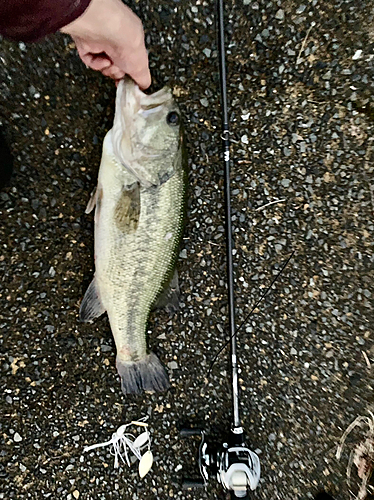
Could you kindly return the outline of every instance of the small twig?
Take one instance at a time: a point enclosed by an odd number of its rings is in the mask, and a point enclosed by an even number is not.
[[[370,420],[365,416],[359,416],[352,422],[344,432],[340,440],[340,442],[338,446],[336,454],[336,458],[339,460],[341,457],[343,447],[347,437],[350,433],[356,426],[360,426],[361,422]]]
[[[367,365],[370,370],[371,368],[371,364],[369,359],[365,351],[362,351],[363,356]]]
[[[302,60],[301,59],[301,55],[304,49],[308,38],[311,30],[314,25],[314,22],[312,22],[302,43],[298,56],[296,61],[296,65],[300,64]]]
[[[373,211],[374,213],[374,186],[371,184],[369,184],[369,188],[370,192],[371,200]]]
[[[353,449],[350,453],[348,462],[347,471],[346,469],[347,483],[348,487],[350,487],[351,481],[351,473],[353,464],[354,456],[354,451]]]
[[[284,202],[287,200],[285,199],[277,199],[262,206],[255,209],[255,211],[259,211],[271,205]]]
[[[360,443],[350,452],[347,470],[347,483],[349,489],[353,464],[357,466],[357,472],[358,476],[361,480],[360,488],[357,495],[352,495],[357,500],[365,500],[369,493],[370,485],[367,484],[373,472],[374,460],[374,416],[372,411],[368,410],[369,416],[358,416],[347,428],[340,440],[336,455],[337,459],[340,459],[343,447],[349,433],[356,427],[361,427],[365,424],[369,427],[369,431],[365,433],[364,439],[361,439]]]
[[[368,139],[368,145],[367,150],[365,155],[364,168],[365,170],[369,168],[369,161],[371,153],[373,149],[373,139],[372,137]],[[373,212],[374,214],[374,185],[370,184],[369,180],[367,177],[366,172],[364,172],[364,177],[368,184],[369,188],[371,201]]]
[[[51,461],[59,460],[63,458],[69,457],[71,454],[71,452],[66,452],[62,454],[61,454],[51,457],[46,458],[42,463],[44,465]]]

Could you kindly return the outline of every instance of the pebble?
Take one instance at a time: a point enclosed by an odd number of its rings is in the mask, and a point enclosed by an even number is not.
[[[285,17],[285,14],[283,9],[280,9],[276,12],[275,17],[275,18],[281,21],[283,21]]]
[[[19,442],[21,442],[23,440],[21,436],[18,432],[15,432],[14,437],[13,435],[13,440],[18,443]]]
[[[168,363],[168,367],[173,370],[176,369],[180,368],[179,367],[177,362],[173,361],[172,361]]]
[[[103,343],[100,347],[102,352],[109,352],[113,350],[112,346],[104,344]]]

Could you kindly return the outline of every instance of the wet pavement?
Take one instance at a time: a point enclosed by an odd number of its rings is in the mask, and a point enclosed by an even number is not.
[[[226,498],[214,484],[207,491],[185,492],[179,486],[183,473],[190,476],[196,445],[180,439],[178,429],[186,423],[204,426],[214,434],[229,428],[231,415],[228,356],[221,355],[207,379],[209,364],[227,336],[223,191],[220,139],[219,92],[213,3],[183,1],[132,5],[144,21],[155,89],[166,83],[173,87],[184,116],[190,168],[188,217],[178,266],[183,297],[180,312],[171,319],[163,312],[152,313],[149,325],[149,343],[168,368],[173,388],[166,394],[122,397],[115,369],[115,348],[106,316],[87,326],[78,322],[79,305],[93,272],[93,217],[83,212],[96,181],[103,137],[113,121],[114,83],[83,67],[69,38],[58,35],[31,46],[0,42],[0,117],[14,156],[16,170],[10,186],[0,193],[0,320],[2,364],[1,469],[3,499],[51,498],[78,499],[207,499]],[[348,1],[243,1],[227,3],[228,73],[233,145],[232,187],[236,282],[237,322],[241,322],[293,250],[294,256],[276,285],[241,330],[239,346],[241,364],[241,414],[250,445],[261,456],[262,480],[253,498],[288,500],[310,498],[322,488],[343,500],[350,498],[345,479],[349,453],[366,429],[356,429],[349,437],[341,461],[334,458],[338,441],[350,422],[366,411],[373,400],[374,156],[374,38],[373,3]],[[155,458],[152,472],[140,481],[135,467],[113,470],[113,457],[105,449],[82,455],[83,446],[107,440],[120,424],[148,414]],[[357,492],[357,472],[352,468],[352,490]]]

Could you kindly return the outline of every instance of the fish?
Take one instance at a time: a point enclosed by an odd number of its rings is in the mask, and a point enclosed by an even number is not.
[[[104,138],[97,186],[87,206],[86,213],[90,213],[95,207],[94,225],[95,274],[81,302],[79,317],[82,322],[92,322],[106,311],[116,346],[116,367],[121,380],[121,386],[123,394],[138,394],[144,391],[166,391],[170,385],[166,371],[160,360],[147,346],[147,325],[150,312],[153,308],[168,306],[170,311],[177,309],[179,300],[178,276],[175,269],[185,216],[186,188],[186,162],[181,115],[170,88],[166,87],[152,94],[146,94],[129,78],[124,78],[117,87],[113,125]]]

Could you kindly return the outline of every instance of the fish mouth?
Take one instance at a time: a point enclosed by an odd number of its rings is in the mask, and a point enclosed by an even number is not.
[[[141,164],[141,158],[145,156],[155,158],[161,156],[157,150],[152,151],[150,147],[145,151],[141,144],[142,142],[141,135],[147,122],[156,122],[161,118],[164,113],[166,108],[170,107],[173,100],[171,89],[166,86],[154,93],[149,95],[141,91],[136,83],[128,77],[126,77],[118,83],[115,106],[115,114],[111,133],[114,156],[128,172],[132,173],[137,180],[145,187],[150,187],[154,182],[150,179],[150,175],[143,171]]]
[[[118,83],[115,106],[115,113],[113,125],[114,135],[122,134],[131,135],[134,131],[134,120],[137,116],[146,120],[151,116],[157,119],[157,114],[161,115],[164,108],[170,105],[173,99],[172,93],[170,88],[166,86],[154,93],[149,95],[141,91],[136,83],[130,77],[126,77]]]
[[[119,84],[117,90],[116,111],[123,114],[127,113],[142,113],[145,117],[158,111],[173,99],[172,93],[170,88],[166,86],[152,94],[145,94],[132,79],[126,76]]]

